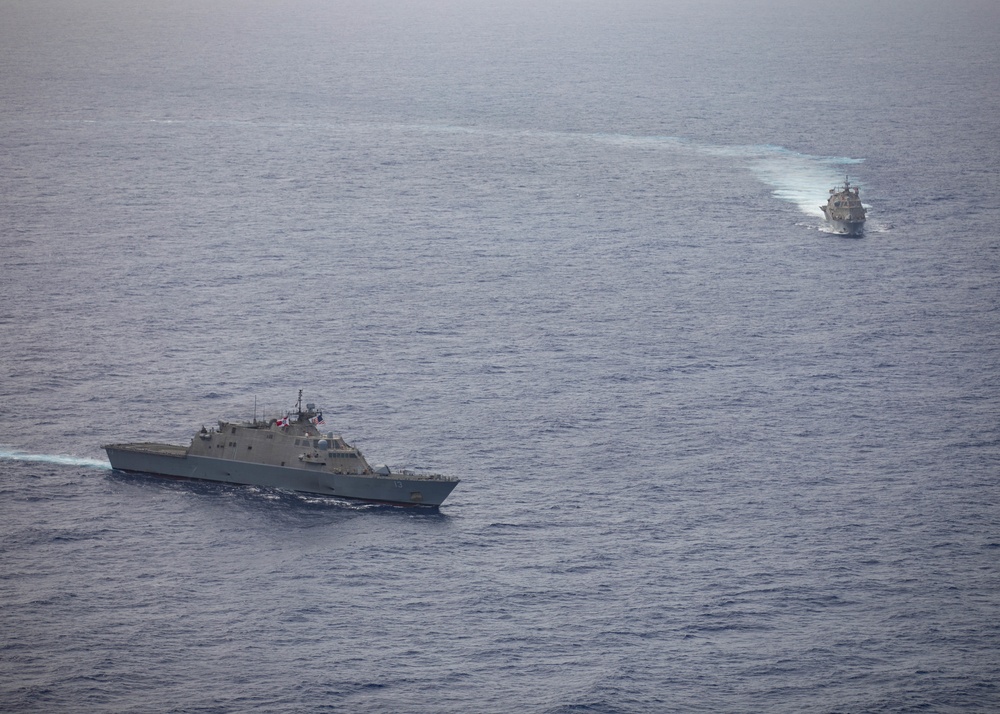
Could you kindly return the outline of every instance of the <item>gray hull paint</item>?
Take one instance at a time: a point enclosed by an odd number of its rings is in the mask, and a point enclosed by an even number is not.
[[[853,236],[858,236],[863,234],[864,228],[864,222],[851,222],[832,219],[828,219],[828,223],[831,227],[833,231],[839,234]]]
[[[415,478],[409,475],[360,475],[332,474],[320,468],[292,468],[189,455],[184,447],[150,444],[143,448],[128,448],[124,445],[109,445],[105,447],[112,467],[118,470],[190,479],[269,487],[343,498],[408,505],[439,506],[456,486],[456,481],[428,478]]]

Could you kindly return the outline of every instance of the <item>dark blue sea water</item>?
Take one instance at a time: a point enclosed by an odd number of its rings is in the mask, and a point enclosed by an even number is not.
[[[0,710],[7,712],[983,712],[1000,710],[1000,6],[989,0],[840,2],[375,0],[0,0]],[[463,480],[439,512],[360,505],[262,489],[172,482],[111,472],[100,445],[117,440],[187,441],[202,424],[292,408],[298,389],[375,462],[442,471]],[[866,236],[849,240],[824,231],[818,206],[847,173],[870,210]]]

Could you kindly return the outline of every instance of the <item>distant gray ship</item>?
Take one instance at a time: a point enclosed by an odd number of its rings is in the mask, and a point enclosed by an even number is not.
[[[866,211],[859,198],[859,189],[849,184],[849,179],[845,177],[845,186],[831,189],[827,205],[820,206],[828,222],[836,233],[849,235],[860,235],[863,231],[866,218]]]
[[[371,502],[438,507],[460,481],[437,474],[394,473],[387,467],[372,468],[359,450],[332,433],[322,434],[317,427],[325,424],[322,414],[312,403],[303,408],[301,389],[295,414],[264,421],[238,422],[218,421],[218,428],[202,429],[193,438],[189,446],[147,442],[103,445],[113,469],[179,478],[262,486]]]

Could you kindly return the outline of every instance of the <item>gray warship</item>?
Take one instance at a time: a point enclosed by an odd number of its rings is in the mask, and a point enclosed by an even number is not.
[[[845,182],[843,186],[830,189],[830,196],[825,206],[820,206],[828,222],[834,231],[841,234],[856,236],[862,234],[866,218],[866,211],[860,200],[858,188],[850,185],[849,178],[845,176]]]
[[[142,473],[178,478],[261,486],[370,502],[412,506],[439,507],[460,480],[438,474],[418,474],[408,471],[392,472],[386,465],[373,469],[359,450],[332,433],[322,434],[318,427],[325,425],[322,413],[312,403],[302,407],[301,389],[295,413],[263,421],[241,422],[219,421],[217,428],[202,427],[187,446],[148,442],[109,444],[103,446],[114,469],[125,472]]]

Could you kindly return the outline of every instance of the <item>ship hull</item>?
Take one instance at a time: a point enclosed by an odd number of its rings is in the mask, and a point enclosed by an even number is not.
[[[850,236],[859,236],[863,234],[864,228],[864,221],[850,221],[831,219],[827,219],[827,223],[833,232],[838,234]]]
[[[438,507],[456,486],[459,481],[437,478],[427,478],[393,474],[388,475],[370,474],[357,475],[333,474],[318,468],[295,468],[222,459],[188,454],[186,448],[174,445],[145,443],[108,445],[104,447],[113,468],[119,471],[150,474],[178,478],[267,487],[355,500],[413,506]]]

